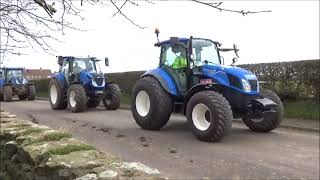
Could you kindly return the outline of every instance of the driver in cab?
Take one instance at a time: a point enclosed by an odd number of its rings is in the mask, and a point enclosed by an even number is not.
[[[78,65],[78,61],[77,63],[76,61],[73,68],[74,72],[78,73],[82,71],[82,68]]]
[[[180,51],[180,55],[176,57],[173,64],[172,63],[172,68],[175,69],[179,69],[187,67],[186,53],[185,49],[181,48]]]

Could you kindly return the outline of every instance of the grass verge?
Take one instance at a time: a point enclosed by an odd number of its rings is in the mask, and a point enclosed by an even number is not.
[[[95,150],[95,147],[90,145],[84,144],[68,144],[68,145],[54,149],[48,151],[49,154],[54,155],[63,155],[68,154],[75,151],[93,150]]]
[[[308,119],[310,119],[319,120],[319,116],[320,110],[319,112],[320,105],[319,101],[308,99],[300,99],[298,100],[288,100],[283,102],[285,112],[284,116],[288,118]]]

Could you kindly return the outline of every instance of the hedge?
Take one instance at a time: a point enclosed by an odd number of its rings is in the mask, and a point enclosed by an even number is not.
[[[266,87],[276,92],[282,99],[294,98],[312,98],[319,99],[319,88],[320,80],[319,76],[320,72],[320,60],[304,60],[302,61],[281,62],[273,63],[245,64],[237,66],[247,69],[251,71],[257,75],[259,80],[267,82]],[[127,94],[131,94],[131,90],[135,83],[139,78],[145,71],[131,71],[133,72],[112,73],[108,73],[105,75],[108,79],[113,81],[117,83],[120,87],[123,92]]]
[[[303,61],[280,62],[274,63],[268,63],[250,64],[240,65],[238,66],[247,69],[251,71],[257,75],[260,81],[265,81],[268,83],[266,86],[271,89],[275,91],[282,99],[291,98],[312,98],[319,99],[319,90],[320,80],[319,76],[320,72],[320,60],[305,60]],[[118,84],[120,87],[123,93],[130,94],[133,87],[135,83],[139,78],[145,71],[130,71],[132,72],[110,73],[105,74],[106,78]],[[41,80],[37,80],[33,81],[35,83],[37,91],[42,92],[48,92],[49,79],[45,79]]]

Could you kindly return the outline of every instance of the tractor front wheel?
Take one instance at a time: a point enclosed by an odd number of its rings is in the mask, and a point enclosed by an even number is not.
[[[65,109],[67,106],[67,100],[63,97],[65,97],[64,94],[63,88],[60,86],[59,82],[55,79],[51,79],[49,86],[49,96],[51,108],[55,110],[60,109]]]
[[[267,89],[261,89],[260,95],[265,98],[267,98],[275,102],[277,106],[272,109],[276,112],[276,115],[271,117],[271,118],[264,117],[253,119],[254,118],[250,118],[246,115],[242,116],[244,117],[242,118],[246,126],[250,128],[252,130],[258,132],[268,132],[278,127],[280,124],[283,118],[284,110],[283,105],[280,98],[272,91]]]
[[[28,96],[27,97],[29,101],[35,100],[36,93],[36,89],[34,85],[28,85]]]
[[[3,91],[3,97],[4,101],[8,102],[12,101],[12,86],[8,85],[6,86],[4,86]]]
[[[113,83],[108,83],[107,86],[106,93],[103,99],[103,103],[106,109],[109,110],[115,110],[119,108],[120,106],[120,89],[118,85]]]
[[[85,90],[82,85],[77,84],[73,84],[69,87],[68,92],[68,105],[72,112],[82,112],[87,108],[87,104],[88,98],[87,98]]]
[[[144,77],[138,81],[133,89],[131,103],[131,107],[132,113],[136,122],[141,128],[149,130],[157,130],[163,127],[168,121],[173,110],[173,101],[170,95],[164,90],[160,84],[155,78],[151,77]]]
[[[210,142],[215,142],[220,140],[228,133],[231,128],[232,124],[232,111],[230,106],[227,100],[220,94],[216,92],[212,91],[202,91],[193,95],[189,101],[187,107],[186,113],[188,122],[191,128],[194,135],[200,140]]]

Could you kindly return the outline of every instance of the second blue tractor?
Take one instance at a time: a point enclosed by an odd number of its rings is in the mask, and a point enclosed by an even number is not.
[[[89,107],[95,107],[99,105],[101,101],[102,101],[106,109],[111,110],[115,110],[119,108],[120,104],[120,89],[118,85],[106,80],[101,71],[98,73],[99,66],[97,62],[99,61],[97,58],[93,57],[82,58],[70,56],[58,56],[58,63],[60,67],[59,72],[54,74],[50,82],[49,87],[49,94],[50,102],[52,109],[64,109],[68,107],[73,112],[81,112],[85,110]],[[105,61],[106,67],[110,63],[106,57]]]

